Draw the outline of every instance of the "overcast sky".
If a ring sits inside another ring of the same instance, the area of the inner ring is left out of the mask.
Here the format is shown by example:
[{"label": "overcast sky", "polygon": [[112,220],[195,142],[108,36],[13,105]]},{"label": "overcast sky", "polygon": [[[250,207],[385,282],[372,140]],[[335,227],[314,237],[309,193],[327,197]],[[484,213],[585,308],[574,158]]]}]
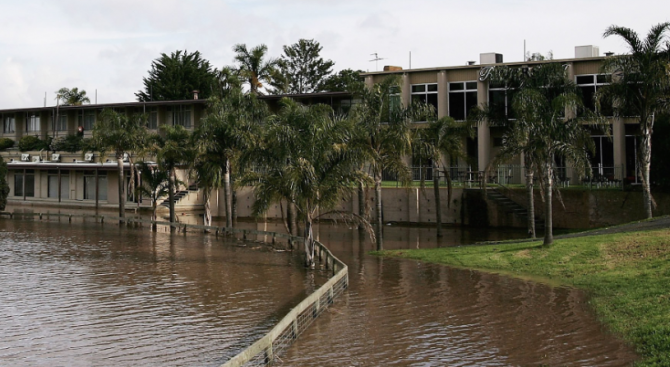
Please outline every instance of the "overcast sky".
[{"label": "overcast sky", "polygon": [[528,51],[545,54],[551,50],[556,58],[574,57],[574,45],[598,45],[601,51],[626,52],[623,42],[615,38],[602,39],[602,32],[612,24],[630,27],[644,36],[652,25],[670,20],[670,7],[667,0],[550,1],[540,0],[456,1],[336,0],[191,0],[68,0],[48,1],[26,0],[0,0],[0,109],[42,106],[47,91],[47,105],[55,105],[55,91],[63,87],[85,89],[94,103],[96,89],[98,103],[133,102],[153,59],[176,50],[198,51],[217,68],[232,64],[232,45],[245,42],[250,47],[263,43],[268,45],[270,57],[279,57],[283,45],[294,43],[301,38],[315,39],[323,45],[322,57],[335,61],[335,70],[350,68],[375,71],[372,52],[384,58],[378,65],[396,65],[408,68],[411,51],[413,68],[462,65],[469,60],[479,61],[479,54],[485,52],[502,52],[505,61],[521,61],[525,39]]}]

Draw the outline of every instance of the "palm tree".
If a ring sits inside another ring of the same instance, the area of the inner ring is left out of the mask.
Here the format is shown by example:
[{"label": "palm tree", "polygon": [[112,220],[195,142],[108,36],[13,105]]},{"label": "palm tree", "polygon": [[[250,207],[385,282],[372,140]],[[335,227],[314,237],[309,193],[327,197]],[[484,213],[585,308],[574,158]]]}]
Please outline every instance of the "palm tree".
[{"label": "palm tree", "polygon": [[77,87],[70,89],[65,87],[60,89],[56,93],[56,98],[60,105],[67,106],[79,106],[85,103],[90,103],[90,99],[86,95],[86,91],[84,90],[79,91]]},{"label": "palm tree", "polygon": [[208,102],[207,116],[202,120],[201,125],[194,135],[194,139],[198,154],[196,169],[197,178],[200,186],[205,192],[206,222],[210,222],[209,201],[211,191],[223,187],[227,227],[233,227],[233,189],[231,185],[231,174],[241,150],[246,149],[254,138],[258,136],[257,129],[267,115],[267,105],[263,102],[259,101],[254,94],[244,94],[239,85],[226,83],[226,87],[222,89],[220,96],[211,97]]},{"label": "palm tree", "polygon": [[170,222],[175,222],[175,189],[181,184],[176,175],[176,169],[179,167],[188,167],[194,162],[195,156],[195,150],[193,150],[191,133],[180,125],[168,126],[164,125],[160,128],[163,130],[163,136],[155,136],[151,149],[157,160],[160,167],[167,171],[169,175],[168,184],[169,212],[169,218]]},{"label": "palm tree", "polygon": [[146,134],[147,116],[143,114],[137,114],[129,116],[124,114],[118,113],[110,109],[104,109],[100,115],[100,120],[95,123],[92,134],[92,143],[99,151],[102,159],[108,152],[112,152],[115,156],[117,162],[119,178],[118,190],[119,200],[119,217],[125,218],[125,204],[126,198],[125,189],[124,166],[124,155],[131,155],[136,150]]},{"label": "palm tree", "polygon": [[[447,182],[448,194],[448,206],[450,205],[452,189],[451,178],[448,166],[442,159],[445,155],[452,159],[464,156],[463,142],[465,137],[472,137],[474,131],[467,123],[461,122],[456,122],[452,117],[445,117],[438,119],[430,119],[427,128],[419,128],[415,130],[416,134],[414,139],[413,148],[414,154],[424,160],[432,160],[433,176],[434,197],[436,216],[436,231],[438,237],[442,237],[441,221],[441,204],[439,184],[439,162],[442,162],[443,172]],[[425,175],[421,175],[421,185],[424,186],[424,179]],[[434,113],[430,113],[429,116],[434,116]]]},{"label": "palm tree", "polygon": [[631,54],[613,56],[605,59],[602,65],[602,73],[612,74],[612,83],[599,90],[599,99],[605,103],[612,105],[616,116],[638,116],[641,134],[641,143],[639,148],[638,163],[642,178],[644,207],[647,218],[653,218],[652,208],[655,204],[651,195],[650,180],[652,135],[655,117],[659,114],[670,110],[670,76],[668,66],[670,62],[670,43],[667,39],[667,33],[670,28],[670,23],[665,22],[652,27],[645,40],[640,40],[638,35],[632,29],[616,26],[609,27],[604,33],[604,37],[619,36],[625,41]]},{"label": "palm tree", "polygon": [[[168,195],[169,175],[167,171],[159,169],[158,167],[150,165],[142,161],[139,165],[139,170],[142,181],[142,185],[136,188],[137,195],[145,195],[150,198],[152,206],[152,220],[156,222],[157,218],[156,213],[158,200]],[[155,223],[152,227],[155,229]]]},{"label": "palm tree", "polygon": [[584,123],[598,125],[603,122],[589,114],[576,117],[574,112],[584,107],[576,85],[567,78],[567,72],[563,65],[556,63],[551,63],[528,68],[497,67],[491,74],[491,81],[516,90],[512,99],[512,107],[516,120],[505,121],[507,129],[503,135],[503,143],[496,161],[505,160],[524,154],[528,169],[534,170],[540,180],[545,206],[545,227],[544,246],[553,244],[552,211],[552,200],[555,158],[562,157],[569,161],[578,172],[585,172],[590,165],[588,152],[594,152],[594,144],[589,131],[584,127]]},{"label": "palm tree", "polygon": [[398,77],[389,77],[380,83],[374,85],[372,89],[361,91],[361,102],[354,107],[350,113],[356,121],[357,140],[355,145],[357,150],[364,156],[374,181],[376,208],[376,224],[375,233],[377,249],[382,250],[383,246],[382,189],[382,171],[397,175],[398,179],[404,183],[409,183],[411,176],[410,170],[404,162],[404,158],[411,153],[411,133],[410,129],[411,109],[403,107],[400,103],[399,96],[400,81]]},{"label": "palm tree", "polygon": [[261,88],[265,87],[265,83],[268,85],[272,84],[273,80],[278,77],[277,62],[275,59],[265,59],[267,51],[267,46],[262,44],[249,50],[245,44],[238,44],[233,47],[233,50],[236,54],[234,58],[238,65],[236,69],[239,75],[245,82],[249,84],[251,94],[259,94]]},{"label": "palm tree", "polygon": [[321,216],[336,215],[349,220],[364,221],[357,216],[349,213],[333,210],[340,202],[343,196],[352,193],[358,182],[366,182],[369,178],[359,170],[362,157],[350,149],[350,144],[354,137],[352,133],[354,129],[352,120],[334,116],[331,107],[324,105],[304,106],[289,99],[282,99],[280,103],[281,109],[278,114],[270,117],[265,128],[262,144],[254,150],[258,169],[245,175],[241,183],[253,185],[255,198],[253,209],[255,216],[266,212],[272,203],[287,201],[294,204],[299,217],[304,223],[306,266],[314,266],[314,239],[312,227],[313,221]]}]

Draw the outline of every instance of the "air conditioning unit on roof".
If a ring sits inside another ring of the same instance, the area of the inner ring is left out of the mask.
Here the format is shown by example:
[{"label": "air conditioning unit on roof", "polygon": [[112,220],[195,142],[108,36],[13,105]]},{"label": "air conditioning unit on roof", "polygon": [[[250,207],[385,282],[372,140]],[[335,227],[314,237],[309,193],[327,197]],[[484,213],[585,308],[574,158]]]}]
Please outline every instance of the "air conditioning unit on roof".
[{"label": "air conditioning unit on roof", "polygon": [[57,153],[53,153],[51,156],[51,161],[54,161],[59,162],[60,160],[60,154]]},{"label": "air conditioning unit on roof", "polygon": [[30,155],[28,154],[21,154],[21,161],[25,162],[29,162],[30,160]]},{"label": "air conditioning unit on roof", "polygon": [[39,156],[33,156],[32,158],[32,162],[34,163],[38,163],[41,162],[41,157]]},{"label": "air conditioning unit on roof", "polygon": [[92,153],[86,153],[84,159],[87,162],[92,162],[93,160],[94,154]]},{"label": "air conditioning unit on roof", "polygon": [[123,162],[129,162],[129,157],[130,157],[129,153],[123,153]]}]

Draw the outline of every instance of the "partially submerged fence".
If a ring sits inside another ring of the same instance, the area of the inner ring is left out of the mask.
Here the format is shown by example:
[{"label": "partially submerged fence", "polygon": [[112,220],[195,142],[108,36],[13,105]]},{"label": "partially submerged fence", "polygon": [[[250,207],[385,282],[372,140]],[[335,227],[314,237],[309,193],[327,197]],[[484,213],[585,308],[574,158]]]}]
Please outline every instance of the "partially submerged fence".
[{"label": "partially submerged fence", "polygon": [[[334,299],[346,290],[348,286],[348,267],[328,250],[322,243],[315,241],[316,258],[332,275],[327,282],[297,305],[264,336],[247,348],[222,365],[222,367],[255,366],[263,366],[272,364],[278,355],[284,352],[293,342],[312,322],[318,316],[333,303]],[[116,221],[130,224],[135,223],[153,224],[168,226],[185,232],[189,229],[207,231],[217,234],[241,234],[243,239],[253,235],[270,237],[273,244],[280,238],[287,239],[290,244],[302,242],[304,238],[280,233],[254,230],[187,224],[151,220],[133,217],[123,218],[112,216],[81,214],[43,213],[16,213],[0,212],[0,215],[12,218],[22,218],[29,217],[43,219],[52,217],[67,218],[70,223],[73,218],[91,219],[102,222],[109,221]]]}]

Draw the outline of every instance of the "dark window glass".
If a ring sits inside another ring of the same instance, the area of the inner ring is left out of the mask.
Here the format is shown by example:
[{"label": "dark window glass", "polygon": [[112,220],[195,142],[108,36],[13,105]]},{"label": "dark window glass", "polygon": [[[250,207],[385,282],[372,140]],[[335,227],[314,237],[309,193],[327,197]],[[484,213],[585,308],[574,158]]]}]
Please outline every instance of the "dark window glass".
[{"label": "dark window glass", "polygon": [[423,92],[425,92],[425,85],[412,85],[411,89],[412,93]]},{"label": "dark window glass", "polygon": [[462,83],[450,83],[450,91],[455,91],[464,90],[464,84]]},{"label": "dark window glass", "polygon": [[465,106],[466,118],[468,113],[473,107],[477,106],[477,93],[475,92],[467,92],[466,95],[466,104]]},{"label": "dark window glass", "polygon": [[502,118],[506,116],[505,101],[505,90],[489,90],[489,106],[492,112],[496,118]]},{"label": "dark window glass", "polygon": [[465,97],[464,93],[449,93],[449,115],[456,120],[465,120]]},{"label": "dark window glass", "polygon": [[23,174],[21,173],[15,173],[14,178],[14,196],[23,196]]},{"label": "dark window glass", "polygon": [[584,105],[585,108],[592,111],[595,111],[595,92],[596,90],[595,86],[583,86],[585,87],[580,87],[582,94],[583,101]]},{"label": "dark window glass", "polygon": [[438,105],[438,101],[437,94],[427,94],[426,97],[426,103],[433,106],[435,109],[435,111],[437,111]]},{"label": "dark window glass", "polygon": [[25,187],[25,196],[30,197],[34,197],[35,191],[35,178],[34,174],[26,174],[25,178],[26,182]]},{"label": "dark window glass", "polygon": [[611,81],[610,75],[604,75],[600,74],[602,75],[597,75],[596,78],[597,83],[601,84],[610,83]]},{"label": "dark window glass", "polygon": [[587,75],[585,76],[576,76],[577,84],[593,84],[593,75]]},{"label": "dark window glass", "polygon": [[438,89],[437,84],[430,84],[426,87],[428,87],[428,91],[432,92],[436,92]]},{"label": "dark window glass", "polygon": [[416,95],[412,95],[412,102],[415,103],[425,103],[426,101],[426,94],[418,94]]},{"label": "dark window glass", "polygon": [[477,82],[467,82],[466,85],[466,89],[469,90],[476,90],[477,88]]}]

